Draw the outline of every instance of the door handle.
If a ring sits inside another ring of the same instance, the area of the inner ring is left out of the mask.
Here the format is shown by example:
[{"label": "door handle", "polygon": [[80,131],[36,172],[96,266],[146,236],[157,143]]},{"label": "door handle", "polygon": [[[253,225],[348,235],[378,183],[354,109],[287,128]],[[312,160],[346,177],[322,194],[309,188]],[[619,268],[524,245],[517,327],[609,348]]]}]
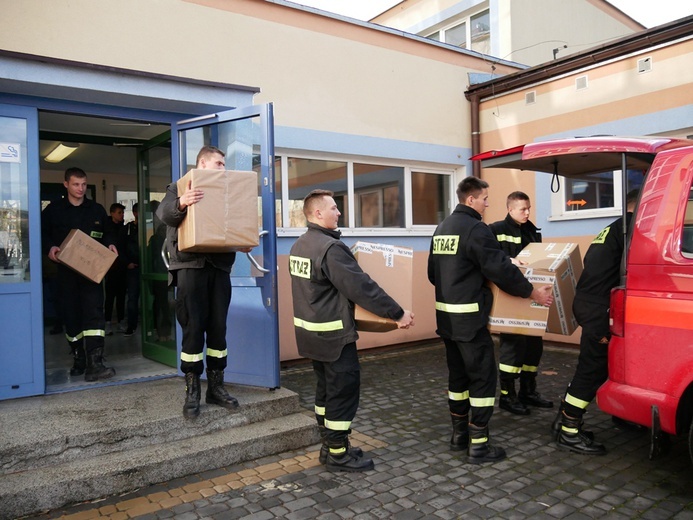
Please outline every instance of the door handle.
[{"label": "door handle", "polygon": [[169,269],[169,261],[166,253],[167,249],[167,239],[166,237],[162,243],[162,246],[160,252],[162,259],[167,270]]},{"label": "door handle", "polygon": [[[270,271],[259,264],[255,258],[254,258],[250,252],[246,253],[246,254],[249,260],[254,267],[259,271],[263,273],[269,273]],[[267,230],[263,230],[259,232],[259,237],[263,236],[268,235],[269,232]]]}]

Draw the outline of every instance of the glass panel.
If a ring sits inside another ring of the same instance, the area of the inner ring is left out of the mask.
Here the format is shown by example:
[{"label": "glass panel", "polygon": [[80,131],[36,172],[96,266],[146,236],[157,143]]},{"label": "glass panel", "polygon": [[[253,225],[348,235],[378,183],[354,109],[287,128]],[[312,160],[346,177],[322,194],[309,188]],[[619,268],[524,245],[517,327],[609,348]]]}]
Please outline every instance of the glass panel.
[{"label": "glass panel", "polygon": [[282,178],[281,161],[281,157],[275,156],[274,166],[275,182],[275,202],[276,224],[277,227],[283,227],[282,208]]},{"label": "glass panel", "polygon": [[430,39],[431,39],[435,41],[439,41],[441,40],[441,36],[440,31],[436,31],[436,32],[426,37]]},{"label": "glass panel", "polygon": [[684,221],[682,231],[682,236],[680,246],[683,255],[688,258],[693,258],[693,188],[689,192],[688,199],[684,216]]},{"label": "glass panel", "polygon": [[288,158],[289,205],[289,221],[287,227],[303,227],[307,224],[302,211],[304,197],[311,191],[315,189],[323,189],[332,191],[341,214],[338,225],[343,228],[348,221],[347,178],[347,162],[294,158]]},{"label": "glass panel", "polygon": [[356,210],[356,227],[404,227],[404,169],[400,167],[395,167],[354,163],[353,167]]},{"label": "glass panel", "polygon": [[486,54],[490,54],[490,22],[489,11],[487,10],[471,17],[470,25],[471,33],[471,49]]},{"label": "glass panel", "polygon": [[467,38],[466,35],[466,22],[445,30],[445,42],[462,48],[466,48],[467,44],[466,43]]},{"label": "glass panel", "polygon": [[614,207],[614,171],[609,171],[583,177],[579,179],[574,178],[566,179],[565,202],[566,206],[569,211],[575,211],[593,209]]},{"label": "glass panel", "polygon": [[28,179],[27,156],[27,124],[25,119],[6,117],[0,117],[0,283],[24,282],[30,280],[29,265],[29,241],[28,196],[27,183]]},{"label": "glass panel", "polygon": [[412,172],[412,221],[414,225],[438,225],[444,218],[450,214],[450,176],[446,175]]}]

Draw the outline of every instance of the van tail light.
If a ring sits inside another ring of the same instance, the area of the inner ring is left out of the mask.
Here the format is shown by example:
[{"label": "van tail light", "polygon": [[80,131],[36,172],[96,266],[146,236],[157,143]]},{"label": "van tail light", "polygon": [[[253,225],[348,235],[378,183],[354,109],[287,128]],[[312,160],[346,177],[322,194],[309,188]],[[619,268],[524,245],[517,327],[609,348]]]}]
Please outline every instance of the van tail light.
[{"label": "van tail light", "polygon": [[621,286],[611,290],[610,303],[610,307],[609,311],[610,315],[610,329],[613,336],[624,337],[625,313],[625,287]]}]

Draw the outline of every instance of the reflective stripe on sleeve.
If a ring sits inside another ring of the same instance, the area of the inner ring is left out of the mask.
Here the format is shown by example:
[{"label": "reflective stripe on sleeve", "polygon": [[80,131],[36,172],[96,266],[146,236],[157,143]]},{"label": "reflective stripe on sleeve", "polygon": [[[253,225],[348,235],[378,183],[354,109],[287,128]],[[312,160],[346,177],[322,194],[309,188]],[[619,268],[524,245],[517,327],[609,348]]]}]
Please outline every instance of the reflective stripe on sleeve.
[{"label": "reflective stripe on sleeve", "polygon": [[479,303],[459,304],[448,304],[441,302],[436,302],[435,306],[436,310],[449,313],[470,313],[479,312]]},{"label": "reflective stripe on sleeve", "polygon": [[297,327],[303,328],[309,331],[316,332],[322,332],[340,330],[344,328],[342,320],[338,320],[329,322],[321,323],[314,323],[294,317],[294,325]]},{"label": "reflective stripe on sleeve", "polygon": [[511,235],[499,234],[501,235],[496,235],[496,239],[500,242],[508,242],[516,244],[520,244],[521,242],[521,237],[516,237]]}]

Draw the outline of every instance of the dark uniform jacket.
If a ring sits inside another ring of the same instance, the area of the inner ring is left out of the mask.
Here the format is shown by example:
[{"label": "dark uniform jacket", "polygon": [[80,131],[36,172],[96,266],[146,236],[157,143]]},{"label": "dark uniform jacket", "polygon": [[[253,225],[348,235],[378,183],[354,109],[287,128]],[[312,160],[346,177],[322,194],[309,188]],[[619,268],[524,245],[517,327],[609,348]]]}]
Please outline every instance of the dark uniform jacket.
[{"label": "dark uniform jacket", "polygon": [[533,290],[531,283],[525,278],[519,269],[512,264],[508,255],[504,253],[495,237],[487,225],[481,221],[481,215],[474,209],[459,203],[455,210],[437,228],[432,239],[428,263],[428,279],[435,285],[437,334],[444,338],[459,341],[471,341],[480,329],[487,326],[492,302],[492,294],[486,280],[494,282],[502,290],[514,296],[529,297]]},{"label": "dark uniform jacket", "polygon": [[[623,219],[619,218],[601,231],[592,242],[587,251],[584,258],[584,268],[576,287],[576,295],[574,299],[603,306],[609,307],[611,289],[620,284],[620,269],[624,248],[623,225]],[[632,211],[626,214],[627,221],[625,225],[629,226],[632,218]]]},{"label": "dark uniform jacket", "polygon": [[104,207],[90,199],[84,198],[82,204],[75,206],[70,203],[66,196],[49,204],[42,212],[42,236],[44,252],[48,253],[53,246],[59,247],[72,229],[78,229],[106,246],[116,244],[116,237],[106,231],[106,220],[109,219]]},{"label": "dark uniform jacket", "polygon": [[504,220],[495,222],[489,225],[492,231],[504,252],[513,258],[526,247],[529,243],[540,242],[542,241],[540,230],[530,220],[523,224],[519,224],[508,214]]},{"label": "dark uniform jacket", "polygon": [[156,215],[162,222],[168,226],[166,236],[169,261],[169,272],[184,268],[203,268],[206,262],[223,271],[230,273],[235,260],[236,252],[224,253],[208,253],[182,252],[178,250],[178,227],[187,214],[187,206],[183,211],[179,210],[179,200],[176,183],[172,183],[167,186],[166,193],[157,210]]},{"label": "dark uniform jacket", "polygon": [[324,228],[308,222],[308,229],[293,245],[290,252],[289,266],[291,274],[295,332],[299,354],[304,357],[324,362],[332,362],[338,359],[344,346],[357,340],[358,336],[354,319],[354,303],[379,316],[399,320],[405,312],[368,274],[363,272],[349,248],[340,240],[341,232]]},{"label": "dark uniform jacket", "polygon": [[139,256],[139,247],[138,224],[134,220],[125,225],[124,230],[124,237],[123,256],[126,267],[131,263],[139,265],[140,261]]}]

